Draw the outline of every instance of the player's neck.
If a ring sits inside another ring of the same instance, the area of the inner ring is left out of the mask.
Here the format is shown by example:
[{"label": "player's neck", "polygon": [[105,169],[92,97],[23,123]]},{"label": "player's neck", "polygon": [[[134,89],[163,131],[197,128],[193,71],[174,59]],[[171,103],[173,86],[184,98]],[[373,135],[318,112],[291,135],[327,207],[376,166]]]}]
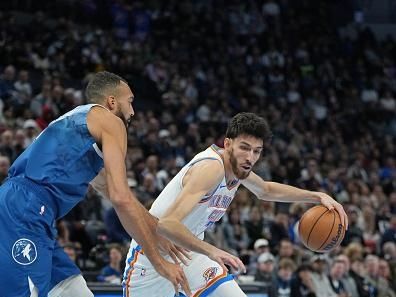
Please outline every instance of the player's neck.
[{"label": "player's neck", "polygon": [[227,154],[223,152],[223,158],[225,173],[225,178],[227,185],[230,185],[234,183],[234,182],[237,178],[234,173],[232,169],[232,167],[228,154]]}]

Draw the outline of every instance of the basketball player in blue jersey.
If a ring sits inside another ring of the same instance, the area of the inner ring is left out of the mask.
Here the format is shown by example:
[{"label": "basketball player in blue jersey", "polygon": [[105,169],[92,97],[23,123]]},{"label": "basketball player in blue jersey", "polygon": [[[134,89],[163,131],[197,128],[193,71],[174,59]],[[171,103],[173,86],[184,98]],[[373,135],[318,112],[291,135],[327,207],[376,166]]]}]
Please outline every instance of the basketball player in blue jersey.
[{"label": "basketball player in blue jersey", "polygon": [[[251,170],[259,158],[270,134],[269,127],[264,119],[252,113],[239,113],[232,119],[227,130],[223,149],[214,145],[199,153],[187,164],[180,171],[167,185],[153,204],[150,210],[151,214],[159,219],[158,228],[159,233],[167,237],[178,244],[192,251],[190,260],[187,265],[182,265],[190,287],[194,297],[242,297],[246,296],[228,272],[225,263],[240,270],[244,268],[239,259],[233,259],[230,255],[203,241],[205,230],[219,220],[224,215],[234,196],[239,186],[243,185],[262,200],[285,202],[302,202],[321,203],[329,209],[334,209],[340,214],[343,225],[347,226],[347,217],[342,206],[325,193],[308,191],[282,184],[264,181]],[[140,253],[142,247],[133,239],[127,258],[123,284],[124,288],[124,296],[173,297],[173,289],[154,269],[153,265],[145,255]]]},{"label": "basketball player in blue jersey", "polygon": [[[94,75],[86,89],[86,97],[91,104],[79,106],[51,123],[11,166],[7,180],[0,188],[0,297],[42,297],[53,296],[84,297],[93,296],[81,275],[80,271],[56,243],[56,231],[54,222],[70,211],[84,196],[90,183],[100,173],[105,179],[107,194],[127,232],[139,242],[158,273],[170,281],[171,285],[189,290],[183,271],[179,265],[168,262],[159,253],[157,244],[174,257],[181,256],[180,252],[168,241],[157,236],[155,231],[157,223],[131,193],[127,184],[125,161],[127,146],[127,127],[134,113],[132,105],[134,95],[126,82],[117,75],[107,72],[101,72]],[[100,188],[102,184],[93,182],[93,187]]]}]

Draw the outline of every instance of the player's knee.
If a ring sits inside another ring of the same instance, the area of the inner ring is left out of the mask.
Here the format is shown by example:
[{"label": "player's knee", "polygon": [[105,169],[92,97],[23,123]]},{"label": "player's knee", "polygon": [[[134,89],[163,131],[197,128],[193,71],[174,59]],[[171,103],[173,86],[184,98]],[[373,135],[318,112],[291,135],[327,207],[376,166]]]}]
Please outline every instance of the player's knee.
[{"label": "player's knee", "polygon": [[209,296],[218,297],[247,297],[247,296],[241,289],[234,279],[233,281],[229,281],[222,284],[214,290],[214,292]]},{"label": "player's knee", "polygon": [[87,297],[94,297],[93,293],[90,291],[82,275],[76,275],[71,277],[70,277],[60,283],[52,289],[48,295],[48,297],[68,297],[72,296]]},{"label": "player's knee", "polygon": [[84,292],[82,293],[85,295],[81,295],[79,296],[86,297],[94,297],[94,294],[87,288],[88,289]]}]

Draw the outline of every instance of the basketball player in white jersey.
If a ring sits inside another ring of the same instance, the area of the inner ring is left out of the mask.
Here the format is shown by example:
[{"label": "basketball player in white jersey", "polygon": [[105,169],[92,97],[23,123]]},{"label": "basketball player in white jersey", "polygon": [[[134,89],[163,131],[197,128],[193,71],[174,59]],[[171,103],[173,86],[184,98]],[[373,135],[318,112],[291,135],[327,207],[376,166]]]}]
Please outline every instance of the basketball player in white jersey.
[{"label": "basketball player in white jersey", "polygon": [[[347,217],[341,205],[325,193],[307,191],[286,185],[264,181],[251,170],[260,156],[264,146],[270,135],[269,127],[264,119],[252,113],[239,113],[232,119],[227,130],[223,149],[213,145],[204,151],[198,154],[172,179],[152,205],[150,213],[159,219],[157,231],[181,246],[191,251],[191,259],[187,265],[182,265],[191,289],[193,296],[234,297],[241,297],[246,296],[226,269],[225,264],[243,271],[244,267],[240,260],[225,252],[203,241],[204,231],[223,216],[231,202],[238,188],[242,184],[256,195],[259,199],[284,202],[304,202],[321,203],[329,209],[336,209],[341,216],[343,225],[347,226]],[[138,244],[132,240],[126,263],[123,281],[124,291],[124,296],[174,297],[174,289],[171,284],[159,275],[154,269]],[[186,294],[180,290],[180,297]]]}]

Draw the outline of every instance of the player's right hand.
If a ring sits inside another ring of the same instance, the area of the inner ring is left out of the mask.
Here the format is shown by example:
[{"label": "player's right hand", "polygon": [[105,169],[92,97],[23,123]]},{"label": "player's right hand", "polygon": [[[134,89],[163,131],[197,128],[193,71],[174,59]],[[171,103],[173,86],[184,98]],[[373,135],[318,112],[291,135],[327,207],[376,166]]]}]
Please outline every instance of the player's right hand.
[{"label": "player's right hand", "polygon": [[228,270],[225,265],[226,264],[230,266],[233,270],[233,272],[238,274],[241,273],[246,273],[246,269],[245,266],[241,260],[237,257],[226,252],[215,247],[213,247],[213,249],[208,255],[209,258],[215,261],[222,267],[224,271],[228,271]]},{"label": "player's right hand", "polygon": [[181,265],[171,263],[164,260],[162,265],[160,266],[162,267],[156,267],[156,269],[159,274],[167,279],[173,284],[175,291],[176,296],[179,296],[179,291],[180,289],[184,291],[184,292],[187,296],[191,296],[192,294],[186,277],[183,270],[180,266]]}]

